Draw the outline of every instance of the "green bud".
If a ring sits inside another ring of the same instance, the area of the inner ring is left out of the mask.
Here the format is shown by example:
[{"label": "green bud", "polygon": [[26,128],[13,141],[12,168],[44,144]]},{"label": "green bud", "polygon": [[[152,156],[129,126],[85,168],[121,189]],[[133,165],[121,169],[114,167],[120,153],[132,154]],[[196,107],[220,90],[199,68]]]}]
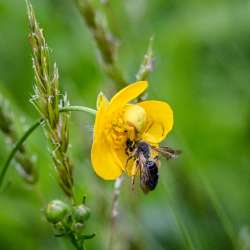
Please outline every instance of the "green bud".
[{"label": "green bud", "polygon": [[45,213],[47,220],[52,223],[56,223],[60,221],[65,217],[69,210],[69,208],[67,204],[59,200],[54,200],[50,202],[47,207]]},{"label": "green bud", "polygon": [[84,222],[89,219],[90,215],[90,209],[86,206],[83,204],[80,205],[73,208],[73,215],[74,219],[78,222]]},{"label": "green bud", "polygon": [[77,222],[72,224],[72,228],[71,228],[73,232],[78,233],[76,234],[80,234],[83,230],[84,228],[84,224],[80,222]]},{"label": "green bud", "polygon": [[55,234],[59,234],[59,235],[64,233],[65,232],[65,228],[64,224],[60,221],[58,222],[54,224],[53,224],[55,232],[57,233]]}]

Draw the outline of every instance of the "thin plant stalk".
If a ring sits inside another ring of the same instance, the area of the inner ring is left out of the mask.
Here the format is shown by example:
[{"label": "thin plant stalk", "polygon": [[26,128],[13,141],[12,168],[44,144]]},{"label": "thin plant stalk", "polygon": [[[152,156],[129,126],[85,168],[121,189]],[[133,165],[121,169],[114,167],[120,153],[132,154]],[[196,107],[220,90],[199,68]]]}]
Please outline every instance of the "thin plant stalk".
[{"label": "thin plant stalk", "polygon": [[82,106],[67,106],[60,108],[59,112],[64,112],[75,111],[79,111],[87,113],[94,115],[96,114],[96,110],[88,107]]},{"label": "thin plant stalk", "polygon": [[111,230],[110,237],[108,245],[110,247],[107,249],[112,250],[113,248],[114,235],[116,228],[116,226],[117,218],[119,214],[119,210],[118,205],[119,207],[119,201],[120,191],[124,178],[124,176],[122,175],[116,179],[114,185],[113,196],[111,214]]},{"label": "thin plant stalk", "polygon": [[[154,39],[153,36],[149,39],[149,42],[147,50],[144,56],[144,58],[142,62],[136,75],[136,80],[139,81],[147,80],[148,79],[150,74],[154,69],[154,62],[153,43]],[[142,101],[146,98],[147,94],[146,92],[144,93],[143,93],[137,97],[137,102],[141,102]]]},{"label": "thin plant stalk", "polygon": [[2,184],[7,171],[9,165],[11,161],[15,155],[20,149],[27,138],[31,135],[33,131],[40,126],[43,121],[42,119],[32,125],[25,133],[17,142],[13,149],[12,150],[1,172],[0,177],[0,188]]},{"label": "thin plant stalk", "polygon": [[[38,178],[38,172],[31,157],[24,146],[21,146],[15,156],[15,160],[17,164],[16,168],[18,173],[22,178],[25,181],[30,184],[34,184],[37,182]],[[18,134],[15,128],[14,123],[13,116],[9,108],[8,103],[0,94],[0,129],[3,134],[11,145],[15,145],[18,139]]]},{"label": "thin plant stalk", "polygon": [[150,74],[154,69],[154,58],[153,47],[154,37],[152,36],[149,40],[149,42],[147,50],[145,54],[142,62],[136,75],[136,80],[138,81],[147,80]]}]

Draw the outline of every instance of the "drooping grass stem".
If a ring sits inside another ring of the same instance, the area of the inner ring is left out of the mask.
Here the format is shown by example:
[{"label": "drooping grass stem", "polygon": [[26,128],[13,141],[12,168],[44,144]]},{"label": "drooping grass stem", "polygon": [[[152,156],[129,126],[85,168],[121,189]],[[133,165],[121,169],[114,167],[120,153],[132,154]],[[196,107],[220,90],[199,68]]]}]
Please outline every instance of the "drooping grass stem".
[{"label": "drooping grass stem", "polygon": [[[7,142],[13,147],[16,143],[18,139],[18,133],[15,124],[14,119],[14,115],[13,115],[8,102],[6,98],[4,98],[0,93],[0,131],[6,139]],[[29,184],[35,184],[38,180],[38,171],[32,159],[32,156],[29,155],[27,150],[23,145],[19,150],[15,156],[15,160],[17,164],[16,168],[17,172],[24,181]]]},{"label": "drooping grass stem", "polygon": [[[35,122],[24,134],[17,142],[12,150],[9,155],[0,174],[0,189],[7,172],[9,166],[16,153],[18,152],[20,148],[29,136],[45,121],[43,118],[38,121]],[[94,115],[96,114],[96,110],[83,106],[66,106],[59,109],[60,112],[65,112],[76,111],[85,112]]]},{"label": "drooping grass stem", "polygon": [[35,131],[37,127],[38,127],[42,124],[44,120],[42,119],[40,119],[40,120],[33,124],[25,133],[17,142],[16,144],[9,155],[6,162],[5,163],[0,175],[0,188],[2,184],[7,171],[9,165],[11,161],[14,157],[17,152],[18,152],[20,148],[23,144],[26,139],[31,135],[33,131]]}]

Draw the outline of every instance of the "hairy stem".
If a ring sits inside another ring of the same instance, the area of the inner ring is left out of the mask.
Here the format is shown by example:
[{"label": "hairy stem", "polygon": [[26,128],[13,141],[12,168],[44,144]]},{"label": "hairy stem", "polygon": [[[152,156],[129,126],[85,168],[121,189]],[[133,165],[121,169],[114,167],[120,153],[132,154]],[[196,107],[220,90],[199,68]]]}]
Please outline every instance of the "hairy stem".
[{"label": "hairy stem", "polygon": [[107,249],[112,250],[113,248],[114,236],[116,229],[116,224],[117,218],[119,214],[118,210],[119,200],[120,191],[124,178],[124,176],[121,176],[117,178],[114,185],[113,196],[112,204],[111,221],[111,231],[109,243],[109,248]]}]

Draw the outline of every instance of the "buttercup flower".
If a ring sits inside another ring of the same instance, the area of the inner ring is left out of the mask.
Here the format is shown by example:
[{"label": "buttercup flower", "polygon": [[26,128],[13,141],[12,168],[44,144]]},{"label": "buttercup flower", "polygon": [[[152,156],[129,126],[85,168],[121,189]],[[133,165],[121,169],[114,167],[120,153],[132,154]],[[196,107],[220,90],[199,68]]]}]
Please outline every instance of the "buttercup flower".
[{"label": "buttercup flower", "polygon": [[94,128],[94,134],[91,157],[93,167],[97,175],[106,180],[113,180],[120,176],[123,171],[132,176],[137,175],[136,160],[131,156],[130,145],[142,141],[155,147],[164,139],[172,128],[173,124],[173,113],[171,107],[165,102],[149,100],[134,104],[130,103],[130,102],[144,92],[148,85],[147,81],[140,81],[129,85],[113,96],[109,103],[108,99],[102,94],[100,94],[97,101],[97,110]]}]

